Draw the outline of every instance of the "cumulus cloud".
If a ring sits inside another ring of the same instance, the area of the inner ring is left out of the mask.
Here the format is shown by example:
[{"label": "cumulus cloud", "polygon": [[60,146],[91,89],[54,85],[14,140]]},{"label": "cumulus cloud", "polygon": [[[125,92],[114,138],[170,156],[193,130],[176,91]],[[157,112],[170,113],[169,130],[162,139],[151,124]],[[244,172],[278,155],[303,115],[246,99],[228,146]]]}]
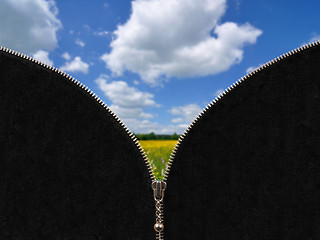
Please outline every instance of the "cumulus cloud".
[{"label": "cumulus cloud", "polygon": [[58,42],[56,34],[59,29],[63,27],[60,21],[57,17],[58,11],[54,0],[4,0],[1,1],[0,14],[0,44],[9,48],[29,54],[33,54],[40,50],[52,50],[57,47]]},{"label": "cumulus cloud", "polygon": [[246,73],[249,73],[256,69],[256,67],[252,66],[246,69]]},{"label": "cumulus cloud", "polygon": [[106,36],[110,33],[107,31],[95,31],[93,34],[96,36]]},{"label": "cumulus cloud", "polygon": [[42,62],[50,65],[53,66],[53,62],[49,57],[49,52],[41,50],[38,51],[34,54],[33,55],[34,58],[41,61]]},{"label": "cumulus cloud", "polygon": [[80,57],[78,56],[71,61],[65,63],[65,65],[61,66],[61,68],[63,71],[70,72],[81,72],[87,74],[89,71],[89,64],[82,61]]},{"label": "cumulus cloud", "polygon": [[320,40],[320,34],[316,32],[314,32],[310,34],[311,37],[306,41],[308,42],[303,42],[300,44],[300,48],[301,47],[305,45],[313,42],[318,41]]},{"label": "cumulus cloud", "polygon": [[257,68],[258,68],[264,64],[260,64],[257,66],[251,66],[246,69],[246,73],[249,73],[253,71]]},{"label": "cumulus cloud", "polygon": [[179,124],[181,125],[176,125],[170,124],[165,126],[157,122],[153,122],[149,120],[129,119],[128,118],[125,122],[129,129],[135,133],[148,133],[153,132],[157,134],[174,134],[172,133],[182,134],[186,128],[187,126],[188,125]]},{"label": "cumulus cloud", "polygon": [[137,119],[146,119],[154,117],[152,114],[144,112],[144,108],[151,107],[159,107],[160,105],[156,103],[153,99],[154,98],[153,94],[147,92],[143,92],[134,87],[130,87],[126,82],[122,81],[109,81],[108,76],[104,75],[100,75],[95,81],[98,86],[110,100],[112,103],[110,107],[120,118],[126,122],[131,122]]},{"label": "cumulus cloud", "polygon": [[78,39],[76,39],[75,43],[81,47],[84,47],[85,45],[85,44],[82,40]]},{"label": "cumulus cloud", "polygon": [[91,29],[91,28],[88,24],[84,24],[83,26],[86,30],[90,31]]},{"label": "cumulus cloud", "polygon": [[169,111],[171,114],[179,116],[178,118],[175,118],[171,120],[174,123],[180,123],[180,126],[185,128],[187,127],[189,123],[191,123],[202,110],[202,109],[199,105],[195,104],[188,104],[188,105],[172,107]]},{"label": "cumulus cloud", "polygon": [[309,42],[314,42],[320,40],[320,34],[316,33],[313,33],[311,39],[310,37]]},{"label": "cumulus cloud", "polygon": [[105,61],[107,68],[111,69],[114,75],[119,76],[126,70],[138,73],[144,82],[154,85],[161,85],[161,80],[174,76],[181,77],[204,76],[221,72],[226,70],[232,65],[241,61],[243,57],[243,47],[247,44],[252,44],[256,42],[258,36],[263,32],[247,23],[240,25],[232,22],[218,23],[226,9],[226,0],[137,0],[132,2],[132,13],[128,21],[124,25],[119,25],[114,33],[115,39],[110,43],[111,51],[100,58]]},{"label": "cumulus cloud", "polygon": [[219,89],[214,93],[214,97],[217,97],[224,92],[224,89]]},{"label": "cumulus cloud", "polygon": [[69,53],[67,52],[66,52],[62,54],[62,56],[66,61],[67,59],[67,61],[71,59],[71,57]]},{"label": "cumulus cloud", "polygon": [[187,127],[190,121],[201,111],[201,108],[195,104],[172,108],[170,112],[181,117],[182,121],[173,122],[172,124],[166,125],[161,124],[155,121],[150,121],[155,117],[152,113],[145,112],[145,109],[150,108],[160,107],[160,105],[154,101],[154,95],[150,93],[141,91],[134,87],[130,86],[125,81],[111,81],[107,75],[101,75],[95,81],[99,88],[107,96],[111,103],[107,105],[111,106],[110,107],[131,130],[135,133],[147,133],[154,132],[158,134],[173,134],[174,132],[181,134]]}]

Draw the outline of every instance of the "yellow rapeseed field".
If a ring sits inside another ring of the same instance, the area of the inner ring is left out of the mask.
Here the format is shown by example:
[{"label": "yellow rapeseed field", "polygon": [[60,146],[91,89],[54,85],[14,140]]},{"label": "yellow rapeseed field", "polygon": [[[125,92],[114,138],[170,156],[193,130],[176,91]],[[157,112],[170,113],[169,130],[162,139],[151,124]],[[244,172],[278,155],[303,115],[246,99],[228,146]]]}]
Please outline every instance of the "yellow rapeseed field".
[{"label": "yellow rapeseed field", "polygon": [[154,170],[155,175],[157,179],[163,179],[166,164],[167,164],[172,151],[177,142],[177,140],[140,140],[141,145],[145,151]]}]

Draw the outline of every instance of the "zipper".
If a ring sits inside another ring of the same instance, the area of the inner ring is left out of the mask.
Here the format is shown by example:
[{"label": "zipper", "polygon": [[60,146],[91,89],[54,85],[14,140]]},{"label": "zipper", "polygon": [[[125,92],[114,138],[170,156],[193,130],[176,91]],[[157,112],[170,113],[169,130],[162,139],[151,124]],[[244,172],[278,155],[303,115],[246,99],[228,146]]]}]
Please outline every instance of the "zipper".
[{"label": "zipper", "polygon": [[25,59],[30,61],[43,67],[59,74],[67,79],[77,86],[86,91],[89,95],[91,97],[99,103],[107,112],[111,114],[122,127],[129,136],[136,146],[140,152],[147,167],[152,184],[152,189],[154,184],[157,185],[156,190],[154,190],[156,194],[154,198],[156,203],[156,223],[154,227],[156,229],[156,239],[163,240],[163,232],[162,234],[163,226],[163,202],[164,192],[165,186],[162,192],[161,190],[166,184],[165,182],[156,180],[155,174],[151,164],[145,152],[137,138],[112,110],[107,105],[104,101],[99,98],[92,90],[76,79],[70,75],[58,68],[52,66],[46,63],[40,61],[32,57],[2,46],[0,46],[0,51],[8,53]]},{"label": "zipper", "polygon": [[242,83],[257,73],[266,68],[269,67],[275,63],[288,57],[289,56],[296,54],[304,50],[320,45],[320,40],[318,40],[302,46],[286,53],[279,56],[269,61],[248,73],[244,76],[239,79],[228,87],[220,94],[205,107],[203,109],[198,115],[191,123],[181,136],[179,138],[170,156],[165,172],[163,179],[164,182],[167,182],[168,177],[173,163],[174,161],[175,155],[180,145],[183,140],[188,134],[193,127],[203,115],[226,95]]},{"label": "zipper", "polygon": [[163,213],[163,204],[164,192],[166,188],[167,185],[166,182],[159,180],[157,180],[152,182],[152,185],[151,185],[154,192],[154,196],[156,212],[156,222],[154,226],[154,230],[156,231],[156,239],[158,240],[162,240],[164,239],[163,232],[164,228]]},{"label": "zipper", "polygon": [[106,103],[97,96],[92,90],[76,79],[60,69],[57,68],[45,63],[38,60],[34,58],[11,49],[0,46],[0,51],[8,53],[25,59],[44,67],[65,77],[70,81],[87,92],[90,96],[100,104],[106,111],[112,115],[123,128],[125,131],[129,136],[139,150],[147,166],[148,171],[152,181],[156,180],[155,179],[155,175],[153,171],[153,169],[149,160],[145,152],[139,142],[135,136],[129,129],[120,119],[109,107]]},{"label": "zipper", "polygon": [[112,110],[92,91],[82,83],[63,71],[59,69],[35,59],[34,58],[16,51],[0,46],[0,51],[2,51],[31,61],[57,73],[65,77],[73,83],[84,90],[114,117],[133,141],[140,152],[146,165],[152,182],[151,187],[153,191],[153,195],[155,202],[155,214],[156,218],[154,226],[154,229],[156,233],[156,240],[164,240],[164,193],[167,186],[167,180],[177,151],[181,143],[193,127],[203,115],[226,95],[242,83],[255,74],[281,60],[282,60],[303,50],[320,45],[320,40],[307,44],[288,52],[273,59],[260,66],[239,79],[228,87],[205,107],[203,109],[179,138],[170,156],[164,175],[163,180],[157,180],[150,162],[145,152],[137,138]]},{"label": "zipper", "polygon": [[[207,105],[189,125],[182,135],[181,134],[174,148],[171,153],[168,163],[166,167],[163,179],[166,187],[167,180],[175,158],[176,153],[182,141],[186,137],[193,127],[206,112],[211,108],[225,96],[238,86],[251,77],[262,70],[273,65],[281,60],[285,59],[290,56],[298,53],[304,50],[320,45],[320,40],[318,40],[302,46],[286,53],[279,56],[269,61],[250,72],[245,75],[232,84],[228,87],[220,94]],[[157,234],[157,240],[164,240],[162,231],[164,227],[161,225],[155,225],[155,231],[158,226],[161,232]],[[160,213],[163,218],[163,207]]]}]

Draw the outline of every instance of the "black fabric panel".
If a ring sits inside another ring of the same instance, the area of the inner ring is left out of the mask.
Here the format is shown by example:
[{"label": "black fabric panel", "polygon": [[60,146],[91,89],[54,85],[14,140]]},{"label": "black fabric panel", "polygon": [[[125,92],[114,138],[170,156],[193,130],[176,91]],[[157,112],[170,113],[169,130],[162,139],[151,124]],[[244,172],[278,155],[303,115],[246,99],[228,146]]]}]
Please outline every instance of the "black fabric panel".
[{"label": "black fabric panel", "polygon": [[134,143],[113,116],[83,90],[59,74],[24,59],[0,51],[0,240],[90,240],[122,239],[141,240],[154,238],[154,203],[151,186],[151,180],[142,157]]},{"label": "black fabric panel", "polygon": [[289,57],[261,71],[248,79],[225,96],[202,116],[182,142],[178,150],[168,179],[165,200],[165,235],[167,240],[179,239],[250,240],[320,240],[320,47],[316,46]]}]

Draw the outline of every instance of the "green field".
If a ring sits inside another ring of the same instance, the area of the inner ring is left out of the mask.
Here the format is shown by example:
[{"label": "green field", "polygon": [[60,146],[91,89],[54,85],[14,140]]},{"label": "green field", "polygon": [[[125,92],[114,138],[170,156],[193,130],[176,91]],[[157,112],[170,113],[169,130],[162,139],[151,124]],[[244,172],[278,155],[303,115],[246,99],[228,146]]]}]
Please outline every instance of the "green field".
[{"label": "green field", "polygon": [[177,142],[177,140],[140,140],[141,145],[145,151],[147,155],[152,167],[153,167],[156,179],[162,179],[164,175],[166,164],[167,164],[172,151]]}]

